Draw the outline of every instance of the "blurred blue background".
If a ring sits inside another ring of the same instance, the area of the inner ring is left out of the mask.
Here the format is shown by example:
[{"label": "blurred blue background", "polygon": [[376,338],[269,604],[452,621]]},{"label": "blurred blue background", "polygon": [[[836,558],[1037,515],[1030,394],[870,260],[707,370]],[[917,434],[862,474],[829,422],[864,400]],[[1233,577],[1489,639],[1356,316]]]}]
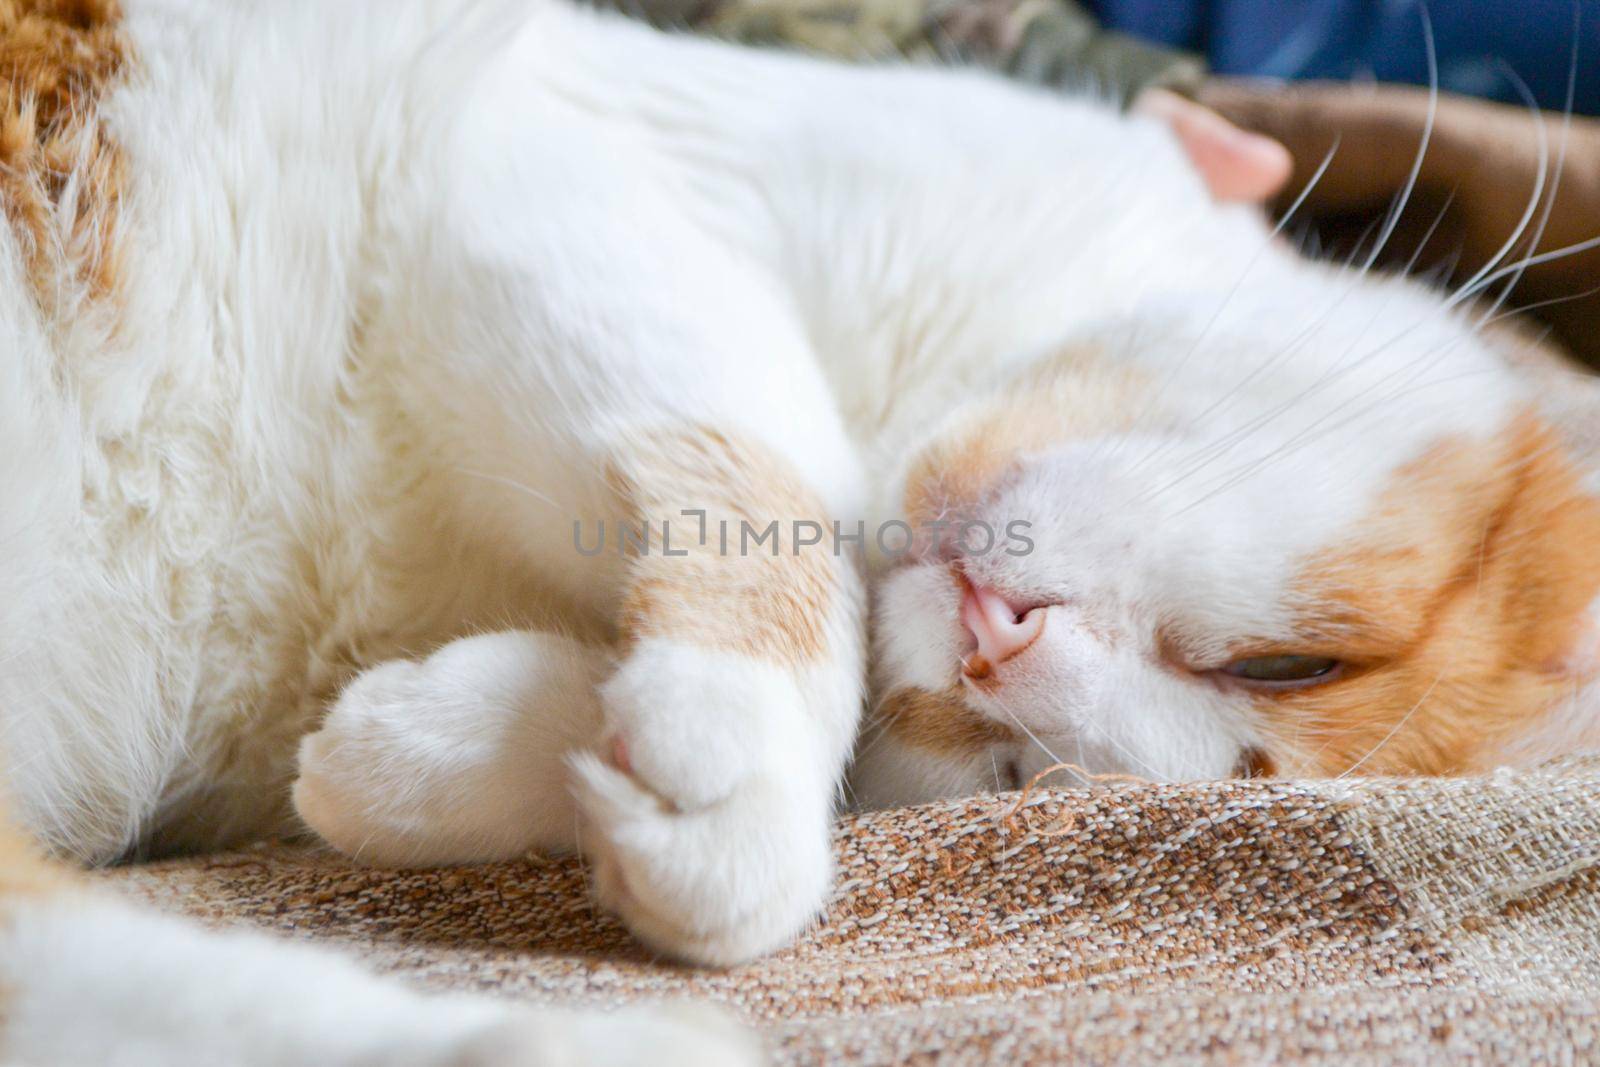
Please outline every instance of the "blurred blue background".
[{"label": "blurred blue background", "polygon": [[[1420,0],[1089,0],[1089,5],[1108,27],[1205,55],[1215,73],[1298,79],[1371,77],[1378,80],[1426,84],[1428,72]],[[1510,102],[1520,101],[1511,70],[1526,83],[1541,107],[1559,111],[1565,104],[1575,23],[1579,49],[1574,111],[1600,115],[1600,0],[1435,0],[1426,7],[1433,26],[1441,89]]]}]

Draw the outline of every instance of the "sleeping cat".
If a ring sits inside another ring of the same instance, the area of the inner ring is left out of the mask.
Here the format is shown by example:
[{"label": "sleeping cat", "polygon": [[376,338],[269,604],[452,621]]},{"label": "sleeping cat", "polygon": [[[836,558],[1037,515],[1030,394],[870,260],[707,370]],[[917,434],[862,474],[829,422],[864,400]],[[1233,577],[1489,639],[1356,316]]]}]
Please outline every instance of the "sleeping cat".
[{"label": "sleeping cat", "polygon": [[[591,861],[597,897],[653,948],[693,962],[731,964],[785,944],[813,919],[830,887],[829,829],[864,703],[869,709],[849,784],[861,803],[888,804],[1017,785],[1055,761],[1167,780],[1241,774],[1458,773],[1594,742],[1600,515],[1592,484],[1460,307],[1411,283],[1299,260],[1248,207],[1219,205],[1166,124],[949,70],[844,67],[659,34],[548,0],[219,1],[0,0],[0,185],[10,225],[0,230],[0,545],[0,747],[12,820],[48,853],[86,863],[226,845],[307,825],[346,854],[384,864],[465,862],[576,848]],[[17,838],[0,843],[0,1056],[28,1063],[119,1062],[739,1062],[751,1053],[737,1035],[682,1009],[564,1015],[477,1001],[427,1000],[300,949],[187,929],[90,895]]]}]

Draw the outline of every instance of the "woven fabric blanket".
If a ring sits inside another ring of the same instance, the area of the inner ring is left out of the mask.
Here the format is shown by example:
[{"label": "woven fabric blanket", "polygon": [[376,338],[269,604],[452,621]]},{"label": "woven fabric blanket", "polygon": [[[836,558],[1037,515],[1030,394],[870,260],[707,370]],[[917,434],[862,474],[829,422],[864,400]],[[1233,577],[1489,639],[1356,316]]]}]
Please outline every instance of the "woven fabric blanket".
[{"label": "woven fabric blanket", "polygon": [[576,860],[535,860],[474,868],[413,871],[375,870],[280,846],[105,872],[107,882],[164,909],[220,926],[250,926],[342,948],[380,969],[434,989],[484,991],[530,1001],[605,1004],[693,996],[723,1002],[765,1033],[777,1063],[997,1063],[1600,1062],[1600,758],[1474,779],[1132,785],[980,798],[849,817],[837,829],[841,881],[826,919],[791,949],[732,971],[691,970],[653,958],[586,901],[583,868]]}]

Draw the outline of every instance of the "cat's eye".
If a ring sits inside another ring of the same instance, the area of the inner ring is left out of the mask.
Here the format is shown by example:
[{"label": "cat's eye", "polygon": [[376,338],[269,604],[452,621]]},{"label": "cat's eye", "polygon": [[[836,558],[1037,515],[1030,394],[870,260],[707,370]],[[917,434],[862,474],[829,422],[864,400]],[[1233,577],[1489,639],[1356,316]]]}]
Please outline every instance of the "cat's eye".
[{"label": "cat's eye", "polygon": [[1331,680],[1338,672],[1342,662],[1334,658],[1306,655],[1283,654],[1250,657],[1237,660],[1222,668],[1222,674],[1246,683],[1278,688],[1289,688],[1318,684]]}]

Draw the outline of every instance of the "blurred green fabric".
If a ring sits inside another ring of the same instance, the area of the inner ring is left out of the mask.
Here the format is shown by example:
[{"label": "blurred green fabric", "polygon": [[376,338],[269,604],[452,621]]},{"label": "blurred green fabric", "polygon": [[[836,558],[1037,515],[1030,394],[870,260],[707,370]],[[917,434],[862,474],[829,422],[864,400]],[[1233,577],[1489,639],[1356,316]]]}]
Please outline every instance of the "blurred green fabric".
[{"label": "blurred green fabric", "polygon": [[1033,84],[1103,93],[1125,103],[1145,87],[1156,85],[1185,90],[1197,83],[1206,68],[1194,55],[1158,47],[1102,28],[1089,13],[1071,0],[610,0],[620,11],[641,17],[662,28],[688,29],[754,45],[793,47],[853,61],[893,56],[984,64]]}]

